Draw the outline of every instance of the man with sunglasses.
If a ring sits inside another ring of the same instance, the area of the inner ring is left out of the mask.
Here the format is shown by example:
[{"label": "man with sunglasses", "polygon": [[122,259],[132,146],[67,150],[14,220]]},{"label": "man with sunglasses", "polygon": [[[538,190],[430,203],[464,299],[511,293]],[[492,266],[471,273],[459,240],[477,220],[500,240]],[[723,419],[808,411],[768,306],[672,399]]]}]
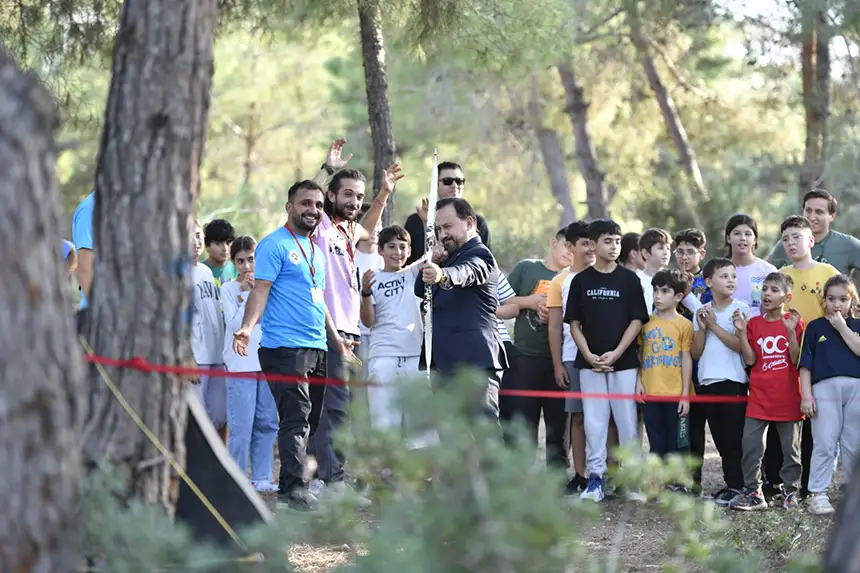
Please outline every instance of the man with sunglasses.
[{"label": "man with sunglasses", "polygon": [[[428,208],[427,199],[422,199],[422,204],[418,211],[407,218],[404,227],[411,237],[412,252],[406,263],[407,265],[422,258],[425,252],[426,242],[426,225]],[[446,161],[438,165],[438,200],[450,197],[461,198],[463,194],[466,180],[461,167],[457,163]],[[477,232],[485,246],[490,250],[490,232],[486,221],[481,215],[477,215]]]}]

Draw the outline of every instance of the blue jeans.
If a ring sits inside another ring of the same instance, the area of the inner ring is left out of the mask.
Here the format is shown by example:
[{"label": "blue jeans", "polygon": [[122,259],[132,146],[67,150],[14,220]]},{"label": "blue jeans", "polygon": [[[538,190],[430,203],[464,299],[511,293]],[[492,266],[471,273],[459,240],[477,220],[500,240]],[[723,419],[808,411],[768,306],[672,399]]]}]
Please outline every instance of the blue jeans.
[{"label": "blue jeans", "polygon": [[242,472],[246,473],[250,454],[251,481],[273,480],[273,463],[274,445],[278,430],[278,414],[273,395],[267,382],[248,379],[232,378],[228,376],[226,385],[227,395],[227,415],[229,431],[228,444],[228,451],[236,461]]}]

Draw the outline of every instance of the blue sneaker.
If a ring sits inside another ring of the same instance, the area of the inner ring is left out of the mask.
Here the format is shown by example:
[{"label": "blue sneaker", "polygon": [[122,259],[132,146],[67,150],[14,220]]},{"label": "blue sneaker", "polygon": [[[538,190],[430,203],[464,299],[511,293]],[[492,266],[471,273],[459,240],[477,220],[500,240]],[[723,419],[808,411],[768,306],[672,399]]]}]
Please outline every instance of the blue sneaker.
[{"label": "blue sneaker", "polygon": [[602,476],[595,474],[590,474],[586,489],[580,495],[580,499],[585,500],[591,500],[595,502],[599,502],[604,500],[604,482]]}]

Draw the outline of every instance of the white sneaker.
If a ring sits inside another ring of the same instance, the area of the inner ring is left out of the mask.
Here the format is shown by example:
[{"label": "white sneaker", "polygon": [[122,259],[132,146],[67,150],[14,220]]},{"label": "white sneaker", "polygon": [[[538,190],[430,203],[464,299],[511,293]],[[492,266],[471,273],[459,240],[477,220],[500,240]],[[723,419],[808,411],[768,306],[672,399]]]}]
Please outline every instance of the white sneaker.
[{"label": "white sneaker", "polygon": [[310,493],[317,497],[318,497],[325,491],[327,487],[326,483],[322,480],[318,479],[315,479],[310,482],[309,489]]},{"label": "white sneaker", "polygon": [[639,491],[626,491],[626,500],[639,503],[647,503],[648,499],[647,495]]},{"label": "white sneaker", "polygon": [[262,480],[258,481],[252,481],[253,486],[257,492],[266,493],[277,492],[279,488],[277,484],[274,483],[270,480]]},{"label": "white sneaker", "polygon": [[809,511],[815,515],[825,515],[832,514],[836,511],[831,504],[826,493],[815,493],[812,497],[809,503]]},{"label": "white sneaker", "polygon": [[604,500],[604,486],[602,477],[595,474],[591,474],[588,480],[586,489],[580,494],[579,498],[582,500],[588,500],[596,502],[600,502]]}]

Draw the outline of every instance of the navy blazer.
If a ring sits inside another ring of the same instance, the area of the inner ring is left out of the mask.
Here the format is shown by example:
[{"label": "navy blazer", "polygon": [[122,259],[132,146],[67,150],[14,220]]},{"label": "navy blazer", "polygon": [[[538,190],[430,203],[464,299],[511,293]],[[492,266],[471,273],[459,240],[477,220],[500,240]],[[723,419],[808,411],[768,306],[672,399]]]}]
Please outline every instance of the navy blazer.
[{"label": "navy blazer", "polygon": [[[508,367],[506,354],[496,326],[496,310],[498,306],[497,290],[500,272],[493,256],[478,235],[470,240],[441,265],[449,280],[450,288],[443,288],[437,285],[433,285],[433,365],[437,371],[447,374],[453,373],[458,365],[467,365],[483,369],[503,370]],[[423,298],[426,289],[420,273],[415,282],[414,291],[416,296]]]}]

